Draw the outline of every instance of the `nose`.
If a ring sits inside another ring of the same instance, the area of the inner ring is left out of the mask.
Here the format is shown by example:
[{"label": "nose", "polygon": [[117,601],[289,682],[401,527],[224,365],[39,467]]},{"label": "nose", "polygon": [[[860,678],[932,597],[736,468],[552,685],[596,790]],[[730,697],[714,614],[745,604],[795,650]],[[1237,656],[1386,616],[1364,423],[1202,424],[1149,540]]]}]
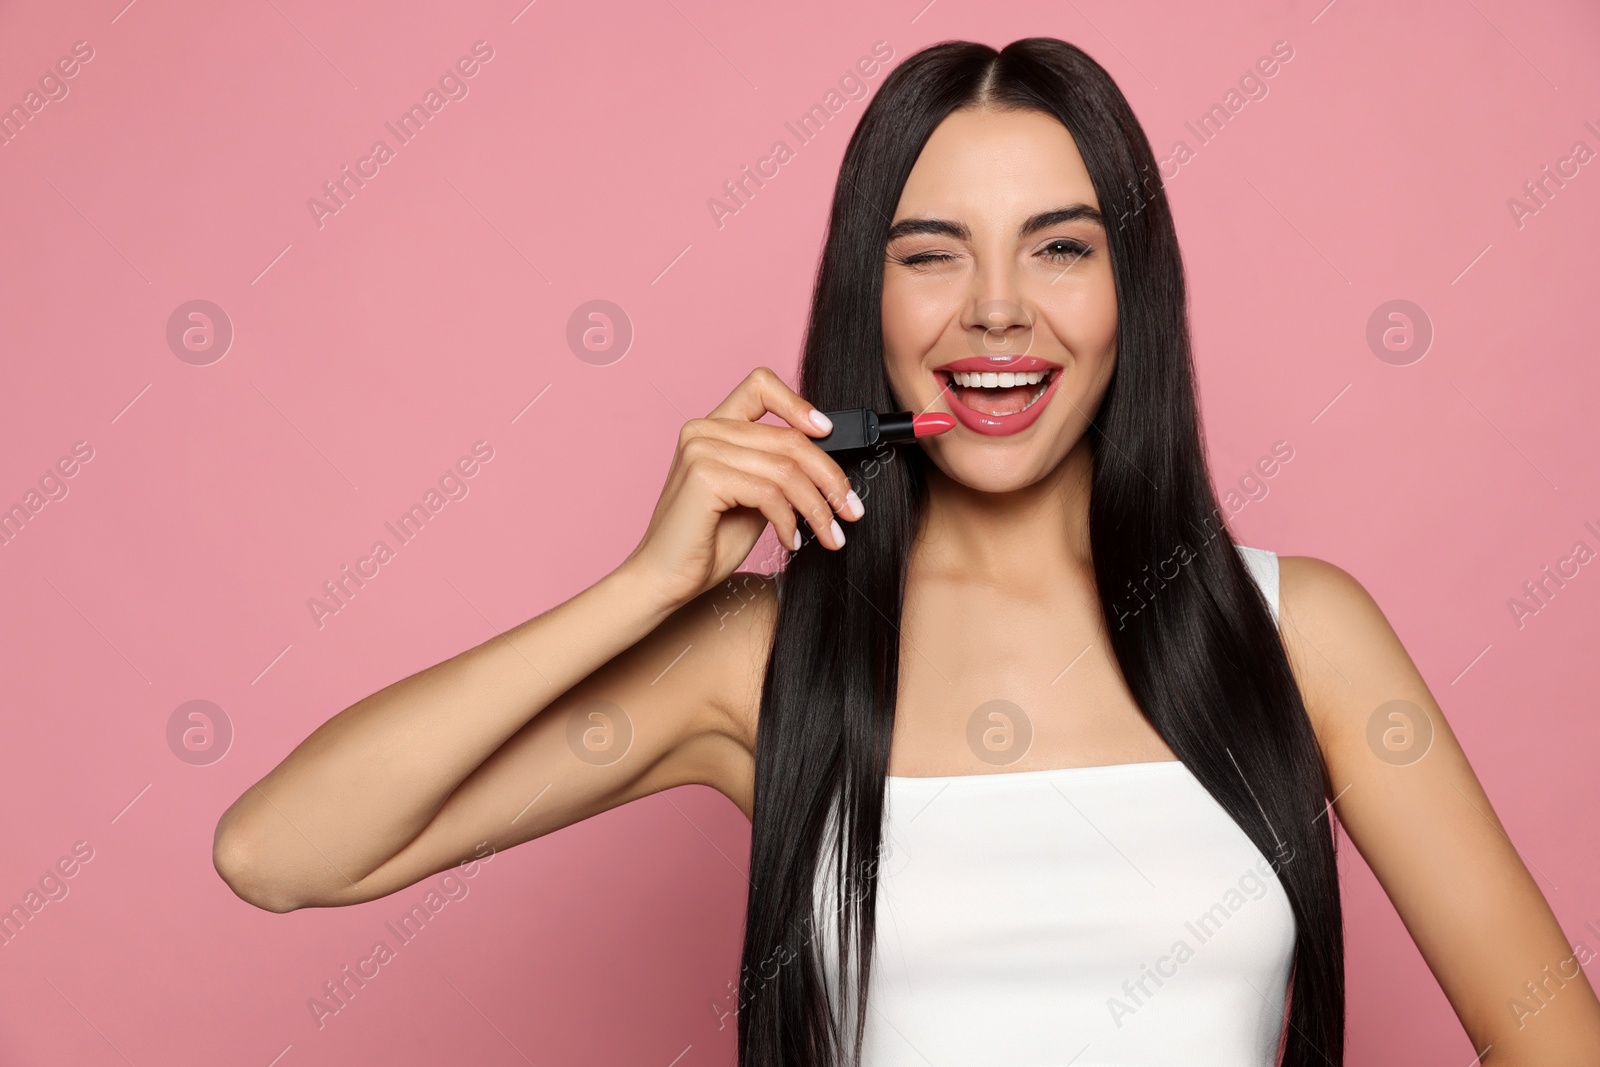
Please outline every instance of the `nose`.
[{"label": "nose", "polygon": [[1031,346],[1033,335],[1033,317],[1026,308],[1009,297],[992,295],[987,298],[975,300],[962,319],[970,350],[977,356],[1017,355],[1026,353]]}]

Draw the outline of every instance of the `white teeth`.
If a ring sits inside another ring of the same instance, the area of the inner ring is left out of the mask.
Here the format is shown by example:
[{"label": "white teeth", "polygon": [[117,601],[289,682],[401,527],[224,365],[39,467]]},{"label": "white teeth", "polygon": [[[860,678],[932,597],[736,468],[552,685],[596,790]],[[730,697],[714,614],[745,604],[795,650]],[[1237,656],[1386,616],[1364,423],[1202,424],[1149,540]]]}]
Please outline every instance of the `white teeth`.
[{"label": "white teeth", "polygon": [[1049,372],[1043,371],[1033,372],[952,372],[951,377],[954,384],[971,388],[1009,388],[1025,385],[1034,385],[1044,380]]}]

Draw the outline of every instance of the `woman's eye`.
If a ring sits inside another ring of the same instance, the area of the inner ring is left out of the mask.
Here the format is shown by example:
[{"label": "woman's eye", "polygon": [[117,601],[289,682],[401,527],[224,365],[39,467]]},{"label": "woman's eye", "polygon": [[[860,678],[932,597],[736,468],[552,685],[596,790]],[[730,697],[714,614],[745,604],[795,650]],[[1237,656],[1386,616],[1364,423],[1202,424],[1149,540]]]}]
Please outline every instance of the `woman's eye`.
[{"label": "woman's eye", "polygon": [[[1037,254],[1059,265],[1068,265],[1091,254],[1092,250],[1088,245],[1073,239],[1062,238],[1051,241]],[[939,263],[954,260],[956,256],[932,251],[905,255],[896,255],[891,257],[899,264],[912,267]]]},{"label": "woman's eye", "polygon": [[1088,246],[1078,241],[1069,239],[1057,239],[1048,243],[1039,254],[1057,263],[1068,263],[1084,257],[1090,254],[1091,250]]}]

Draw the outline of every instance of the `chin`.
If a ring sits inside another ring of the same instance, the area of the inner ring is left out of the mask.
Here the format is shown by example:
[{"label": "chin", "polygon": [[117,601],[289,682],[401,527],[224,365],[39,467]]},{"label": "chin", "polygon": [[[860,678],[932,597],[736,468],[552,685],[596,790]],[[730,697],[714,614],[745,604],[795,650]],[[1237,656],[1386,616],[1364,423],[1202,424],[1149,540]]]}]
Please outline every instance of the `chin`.
[{"label": "chin", "polygon": [[959,428],[926,448],[930,462],[952,481],[975,491],[999,494],[1024,489],[1045,479],[1060,463],[1063,458],[1054,438],[1030,432],[1025,439],[963,439],[955,436],[961,432]]}]

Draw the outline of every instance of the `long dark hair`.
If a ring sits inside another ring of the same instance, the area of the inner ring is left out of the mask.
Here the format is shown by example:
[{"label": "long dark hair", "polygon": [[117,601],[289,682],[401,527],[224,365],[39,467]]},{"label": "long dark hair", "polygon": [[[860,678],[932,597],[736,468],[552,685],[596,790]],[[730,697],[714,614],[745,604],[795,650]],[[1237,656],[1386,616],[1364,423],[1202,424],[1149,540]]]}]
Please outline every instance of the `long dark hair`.
[{"label": "long dark hair", "polygon": [[[1162,738],[1265,856],[1293,857],[1277,869],[1297,926],[1282,1052],[1284,1065],[1342,1063],[1344,1012],[1342,924],[1331,818],[1323,818],[1327,771],[1269,608],[1234,545],[1207,475],[1194,389],[1183,270],[1172,217],[1146,135],[1109,74],[1081,50],[1058,39],[1020,39],[1000,51],[974,42],[940,42],[909,57],[889,75],[865,112],[844,154],[815,287],[800,376],[800,392],[819,408],[898,409],[885,369],[880,317],[885,238],[904,183],[930,133],[952,110],[975,105],[1038,111],[1056,117],[1075,138],[1105,217],[1118,311],[1115,371],[1087,432],[1093,459],[1089,526],[1095,580],[1115,656],[1135,700]],[[841,552],[806,544],[778,575],[778,611],[758,722],[749,894],[741,970],[738,1046],[740,1067],[821,1066],[859,1062],[875,934],[876,881],[900,655],[899,628],[909,553],[926,504],[925,456],[915,447],[846,468],[870,504]],[[820,915],[812,887],[823,868],[833,875],[832,907]],[[826,976],[818,935],[833,930],[840,971]],[[855,990],[841,1009],[824,981],[843,987],[853,965]]]}]

